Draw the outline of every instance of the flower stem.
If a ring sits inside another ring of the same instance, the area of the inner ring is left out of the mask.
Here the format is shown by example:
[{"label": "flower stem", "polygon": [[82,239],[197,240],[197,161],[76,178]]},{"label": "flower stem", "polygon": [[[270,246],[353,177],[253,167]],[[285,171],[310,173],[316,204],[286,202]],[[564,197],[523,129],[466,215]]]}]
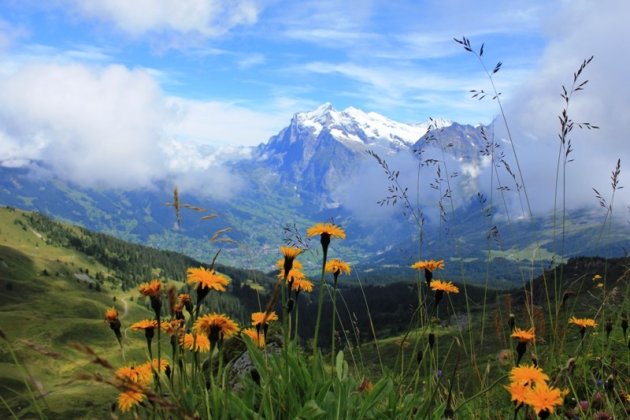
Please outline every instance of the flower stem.
[{"label": "flower stem", "polygon": [[321,315],[323,304],[324,293],[325,281],[325,269],[327,257],[327,246],[323,246],[323,255],[321,275],[320,284],[319,296],[318,301],[318,308],[315,327],[313,343],[313,353],[315,354],[317,349],[319,333],[319,329],[321,320]]}]

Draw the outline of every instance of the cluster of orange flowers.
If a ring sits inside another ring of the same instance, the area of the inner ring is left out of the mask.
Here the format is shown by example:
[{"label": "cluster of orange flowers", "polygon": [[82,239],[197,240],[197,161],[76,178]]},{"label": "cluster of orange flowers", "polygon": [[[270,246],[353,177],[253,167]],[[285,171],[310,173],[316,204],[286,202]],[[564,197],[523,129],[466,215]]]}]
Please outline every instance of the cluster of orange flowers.
[{"label": "cluster of orange flowers", "polygon": [[429,289],[435,292],[435,304],[436,308],[445,293],[451,293],[455,294],[459,293],[459,288],[449,281],[445,281],[436,279],[433,279],[433,272],[438,269],[444,269],[444,260],[420,260],[411,265],[411,268],[419,271],[424,270],[425,280]]},{"label": "cluster of orange flowers", "polygon": [[513,367],[510,373],[510,384],[505,388],[511,393],[511,400],[516,404],[516,410],[519,410],[523,405],[527,405],[533,408],[540,418],[545,418],[555,411],[556,407],[562,405],[563,399],[567,392],[548,385],[549,377],[541,369],[533,365],[527,365],[529,366]]},{"label": "cluster of orange flowers", "polygon": [[116,378],[120,383],[120,387],[125,390],[118,395],[118,404],[122,412],[128,411],[135,406],[143,402],[146,396],[145,390],[152,384],[154,370],[168,375],[170,371],[170,367],[166,360],[160,360],[159,364],[157,359],[153,359],[152,361],[142,364],[134,366],[127,366],[119,368],[115,373]]},{"label": "cluster of orange flowers", "polygon": [[256,312],[251,314],[251,321],[252,327],[246,328],[241,331],[241,334],[248,337],[257,344],[258,348],[264,348],[266,344],[266,339],[268,323],[278,320],[278,315],[274,312],[267,313],[265,312]]}]

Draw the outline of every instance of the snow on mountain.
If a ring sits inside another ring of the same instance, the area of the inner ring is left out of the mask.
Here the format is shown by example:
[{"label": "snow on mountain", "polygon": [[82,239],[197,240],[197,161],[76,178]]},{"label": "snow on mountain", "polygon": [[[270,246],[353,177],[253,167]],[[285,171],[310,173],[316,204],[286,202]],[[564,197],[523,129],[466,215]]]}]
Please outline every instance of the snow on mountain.
[{"label": "snow on mountain", "polygon": [[[394,121],[374,112],[367,113],[354,107],[350,107],[338,112],[330,103],[324,103],[315,110],[296,114],[291,122],[301,129],[309,131],[315,138],[325,130],[336,140],[354,148],[361,145],[371,147],[377,145],[398,149],[405,149],[414,143],[428,131],[429,122],[417,124],[407,124]],[[451,125],[450,121],[440,119],[433,122],[437,129]]]}]

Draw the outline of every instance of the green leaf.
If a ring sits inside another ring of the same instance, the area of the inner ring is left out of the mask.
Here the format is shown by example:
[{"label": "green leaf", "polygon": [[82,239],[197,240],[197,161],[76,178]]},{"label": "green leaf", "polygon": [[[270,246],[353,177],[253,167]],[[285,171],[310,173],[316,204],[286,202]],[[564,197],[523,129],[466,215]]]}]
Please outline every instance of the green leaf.
[{"label": "green leaf", "polygon": [[320,408],[318,404],[313,400],[309,400],[303,406],[298,413],[297,417],[304,419],[312,419],[320,417],[326,414],[326,412]]},{"label": "green leaf", "polygon": [[386,395],[392,391],[393,387],[393,381],[389,378],[383,378],[375,384],[374,388],[372,389],[363,401],[363,406],[358,417],[362,418],[380,401],[384,399]]},{"label": "green leaf", "polygon": [[343,351],[339,351],[336,357],[336,373],[339,380],[340,381],[341,381],[347,378],[348,374],[348,363],[344,361],[344,356]]}]

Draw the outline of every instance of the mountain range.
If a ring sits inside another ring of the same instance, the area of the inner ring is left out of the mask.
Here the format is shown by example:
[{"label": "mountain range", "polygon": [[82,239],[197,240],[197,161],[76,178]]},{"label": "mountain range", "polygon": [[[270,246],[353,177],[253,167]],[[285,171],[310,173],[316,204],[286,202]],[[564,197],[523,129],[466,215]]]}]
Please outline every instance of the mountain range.
[{"label": "mountain range", "polygon": [[[557,222],[547,214],[527,218],[509,206],[518,200],[519,186],[502,149],[506,140],[492,138],[492,126],[473,126],[440,119],[409,125],[351,107],[339,112],[328,102],[314,110],[295,114],[286,128],[242,157],[224,160],[224,167],[241,180],[241,187],[226,200],[210,192],[180,187],[181,223],[173,210],[173,183],[167,179],[155,183],[153,188],[130,190],[87,187],[55,176],[43,161],[0,166],[0,203],[42,213],[147,245],[180,251],[207,262],[220,248],[222,263],[269,270],[277,258],[277,246],[287,241],[307,246],[304,229],[314,222],[332,220],[347,229],[348,240],[332,244],[335,254],[349,261],[376,282],[410,274],[406,267],[418,258],[442,258],[454,262],[444,275],[479,282],[490,275],[492,283],[503,287],[522,281],[526,272],[539,271],[572,255],[621,256],[627,243],[628,226],[608,230],[606,236],[601,234],[605,217],[596,209],[571,209],[561,244]],[[488,187],[482,184],[483,174],[501,171],[506,181],[497,187],[503,200],[502,207],[488,197]],[[501,158],[490,159],[490,150]],[[12,160],[0,156],[0,163]],[[196,153],[206,159],[201,148]]]}]

